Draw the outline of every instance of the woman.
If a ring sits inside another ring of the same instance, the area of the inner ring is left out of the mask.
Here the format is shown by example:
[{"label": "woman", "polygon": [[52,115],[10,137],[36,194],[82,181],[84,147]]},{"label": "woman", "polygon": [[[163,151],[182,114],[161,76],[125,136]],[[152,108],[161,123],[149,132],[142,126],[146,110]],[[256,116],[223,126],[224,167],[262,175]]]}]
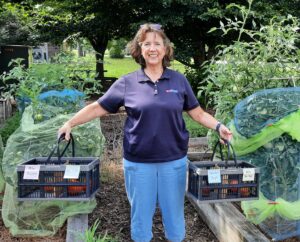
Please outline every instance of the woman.
[{"label": "woman", "polygon": [[166,238],[173,242],[181,241],[185,238],[184,202],[186,175],[187,148],[189,136],[181,112],[186,111],[195,121],[209,128],[217,130],[223,139],[230,140],[232,135],[230,131],[213,117],[202,110],[186,78],[181,74],[167,68],[173,56],[173,47],[159,24],[143,24],[130,44],[131,56],[141,65],[141,69],[119,78],[99,100],[85,107],[59,129],[59,134],[65,133],[68,140],[71,128],[107,114],[117,112],[120,106],[125,106],[128,117],[125,123],[123,147],[124,151],[124,170],[126,191],[131,207],[131,236],[134,241],[139,242],[150,241],[152,237],[152,220],[157,203],[161,209]]}]

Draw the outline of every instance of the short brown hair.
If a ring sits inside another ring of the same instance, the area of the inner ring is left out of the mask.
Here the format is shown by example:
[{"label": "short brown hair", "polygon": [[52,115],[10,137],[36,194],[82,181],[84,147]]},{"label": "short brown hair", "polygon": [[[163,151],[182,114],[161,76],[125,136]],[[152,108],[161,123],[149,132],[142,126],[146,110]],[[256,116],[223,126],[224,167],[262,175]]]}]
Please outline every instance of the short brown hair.
[{"label": "short brown hair", "polygon": [[139,64],[144,68],[146,67],[146,64],[141,52],[141,48],[140,43],[144,41],[147,33],[152,32],[156,33],[160,36],[162,37],[164,44],[166,48],[166,53],[163,59],[163,60],[162,64],[164,68],[170,66],[170,63],[173,59],[173,48],[172,44],[169,39],[164,32],[160,25],[156,24],[147,23],[140,26],[140,28],[136,34],[134,38],[128,45],[130,52],[131,56],[135,59],[135,61]]}]

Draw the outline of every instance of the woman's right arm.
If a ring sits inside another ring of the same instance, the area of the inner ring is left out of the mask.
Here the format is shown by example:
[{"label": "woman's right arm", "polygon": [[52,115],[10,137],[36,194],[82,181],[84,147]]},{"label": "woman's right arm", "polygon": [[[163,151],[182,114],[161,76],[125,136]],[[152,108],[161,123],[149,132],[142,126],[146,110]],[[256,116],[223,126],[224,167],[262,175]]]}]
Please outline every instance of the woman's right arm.
[{"label": "woman's right arm", "polygon": [[93,102],[82,109],[78,112],[69,120],[58,130],[58,134],[59,136],[64,133],[65,133],[65,139],[68,140],[70,139],[70,133],[72,128],[78,125],[83,124],[92,120],[98,117],[101,117],[109,113],[97,102]]}]

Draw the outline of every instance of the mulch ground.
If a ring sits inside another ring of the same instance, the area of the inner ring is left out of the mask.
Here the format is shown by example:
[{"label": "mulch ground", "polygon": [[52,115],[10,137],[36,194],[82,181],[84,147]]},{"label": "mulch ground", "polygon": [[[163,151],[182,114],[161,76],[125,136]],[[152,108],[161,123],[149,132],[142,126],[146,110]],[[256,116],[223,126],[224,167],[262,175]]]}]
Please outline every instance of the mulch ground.
[{"label": "mulch ground", "polygon": [[[100,223],[99,228],[96,230],[101,234],[113,235],[113,237],[117,237],[119,241],[126,242],[131,241],[130,236],[130,206],[127,199],[124,185],[122,167],[114,165],[114,167],[101,173],[104,174],[106,173],[111,174],[107,178],[103,178],[101,190],[97,195],[97,207],[89,218],[89,222],[91,225],[98,219]],[[218,241],[214,235],[203,221],[191,204],[186,200],[185,205],[186,233],[186,237],[185,242],[191,241],[196,242],[216,242]],[[157,209],[153,220],[153,241],[167,241],[164,236],[163,226],[159,209]]]}]

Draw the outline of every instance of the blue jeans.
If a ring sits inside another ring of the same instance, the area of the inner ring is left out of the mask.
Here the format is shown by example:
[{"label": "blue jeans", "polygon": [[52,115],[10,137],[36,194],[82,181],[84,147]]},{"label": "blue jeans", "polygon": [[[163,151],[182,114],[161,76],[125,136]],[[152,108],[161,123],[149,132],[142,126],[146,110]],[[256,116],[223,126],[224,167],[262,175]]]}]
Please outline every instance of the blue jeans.
[{"label": "blue jeans", "polygon": [[125,159],[124,160],[124,167],[125,183],[127,194],[131,207],[131,238],[136,242],[149,242],[152,238],[152,224],[153,216],[158,202],[161,209],[166,238],[173,242],[179,242],[183,240],[185,236],[184,205],[184,200],[186,180],[186,165],[187,158],[185,155],[182,159],[159,163],[141,163],[131,162]]}]

